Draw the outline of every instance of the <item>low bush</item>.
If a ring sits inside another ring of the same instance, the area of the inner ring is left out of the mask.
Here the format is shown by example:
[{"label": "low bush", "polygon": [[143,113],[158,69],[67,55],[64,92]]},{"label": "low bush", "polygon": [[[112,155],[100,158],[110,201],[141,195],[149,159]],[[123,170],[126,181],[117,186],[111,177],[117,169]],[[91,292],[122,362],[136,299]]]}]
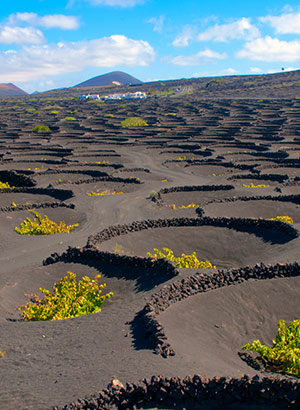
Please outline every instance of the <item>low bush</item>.
[{"label": "low bush", "polygon": [[119,192],[113,191],[115,192],[110,193],[106,191],[101,193],[95,192],[91,191],[93,192],[87,193],[88,196],[99,196],[114,195],[122,195],[123,193],[124,192]]},{"label": "low bush", "polygon": [[129,117],[121,122],[121,126],[124,127],[137,127],[148,126],[148,125],[147,121],[143,120],[142,118],[136,117]]},{"label": "low bush", "polygon": [[79,225],[78,223],[73,225],[66,225],[65,222],[61,221],[57,224],[56,222],[50,220],[46,214],[43,218],[41,214],[33,210],[29,210],[35,217],[33,221],[28,217],[21,225],[20,228],[16,226],[15,230],[18,234],[23,235],[48,235],[60,233],[70,233],[73,229]]},{"label": "low bush", "polygon": [[153,190],[152,190],[149,195],[149,198],[152,199],[153,198],[157,195],[157,191]]},{"label": "low bush", "polygon": [[274,218],[269,218],[269,220],[272,220],[279,221],[291,224],[295,223],[294,222],[292,218],[288,216],[277,216]]},{"label": "low bush", "polygon": [[60,120],[63,121],[76,121],[76,118],[71,116],[68,116],[62,119]]},{"label": "low bush", "polygon": [[39,321],[56,320],[60,320],[89,314],[98,312],[102,310],[102,305],[104,301],[112,296],[112,292],[102,295],[102,289],[106,287],[106,284],[98,284],[98,279],[102,275],[96,275],[94,280],[85,275],[77,284],[76,273],[68,272],[68,276],[66,276],[54,284],[52,293],[44,288],[39,288],[44,296],[41,300],[37,294],[25,295],[31,298],[31,302],[29,302],[25,305],[19,306],[18,310],[22,311],[25,320]]},{"label": "low bush", "polygon": [[294,320],[286,326],[285,321],[281,319],[278,323],[277,335],[273,341],[273,346],[272,348],[265,345],[258,340],[254,340],[253,343],[246,344],[241,348],[244,350],[248,350],[259,353],[266,365],[267,370],[272,371],[291,374],[300,377],[300,320]]},{"label": "low bush", "polygon": [[10,189],[15,187],[11,187],[8,182],[1,182],[0,180],[0,190],[5,189]]},{"label": "low bush", "polygon": [[191,208],[200,207],[200,205],[196,204],[192,202],[193,203],[191,203],[187,205],[182,205],[177,207],[175,204],[170,205],[173,210],[182,209]]},{"label": "low bush", "polygon": [[49,127],[45,125],[37,125],[33,127],[32,130],[36,132],[49,132],[51,131]]},{"label": "low bush", "polygon": [[5,356],[5,352],[3,352],[0,348],[0,358],[4,357]]},{"label": "low bush", "polygon": [[164,253],[160,250],[154,247],[154,255],[149,252],[146,255],[154,259],[164,258],[172,262],[179,268],[189,268],[212,269],[216,269],[216,267],[212,265],[209,261],[199,261],[196,255],[196,252],[194,252],[190,255],[185,255],[187,254],[182,253],[180,257],[175,257],[173,251],[168,248],[163,248]]},{"label": "low bush", "polygon": [[256,185],[252,184],[254,183],[250,183],[250,185],[244,184],[243,185],[244,188],[265,188],[271,186],[269,185],[264,184]]}]

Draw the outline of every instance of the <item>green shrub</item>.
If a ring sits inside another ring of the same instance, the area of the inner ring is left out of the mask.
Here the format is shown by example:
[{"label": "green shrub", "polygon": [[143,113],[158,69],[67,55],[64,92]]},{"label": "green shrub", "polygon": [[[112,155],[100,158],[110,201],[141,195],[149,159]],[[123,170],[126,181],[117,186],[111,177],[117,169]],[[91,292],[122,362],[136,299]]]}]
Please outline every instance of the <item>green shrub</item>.
[{"label": "green shrub", "polygon": [[300,320],[294,320],[286,327],[284,319],[278,322],[277,336],[273,340],[273,347],[271,348],[265,345],[258,340],[254,340],[253,343],[246,344],[241,348],[244,350],[248,350],[259,353],[266,363],[267,370],[291,374],[296,376],[300,376]]},{"label": "green shrub", "polygon": [[115,116],[112,114],[106,114],[105,117],[112,118]]},{"label": "green shrub", "polygon": [[94,280],[85,275],[77,284],[76,273],[68,272],[68,276],[66,276],[54,284],[52,293],[48,290],[41,288],[40,289],[44,296],[41,300],[37,294],[25,295],[31,298],[32,302],[29,302],[25,305],[19,306],[18,309],[22,311],[25,320],[39,321],[54,320],[60,320],[95,313],[101,311],[103,302],[112,296],[112,291],[101,296],[102,289],[106,287],[106,284],[98,284],[98,279],[102,275],[96,275]]},{"label": "green shrub", "polygon": [[58,224],[55,222],[50,220],[46,214],[43,218],[37,211],[29,210],[29,212],[33,213],[35,217],[33,221],[30,218],[26,218],[19,228],[17,226],[15,229],[16,232],[21,235],[48,235],[60,233],[70,233],[73,229],[79,225],[78,223],[73,225],[67,225],[62,221]]},{"label": "green shrub", "polygon": [[49,132],[51,131],[49,127],[45,125],[36,125],[32,130],[36,132]]},{"label": "green shrub", "polygon": [[76,121],[76,118],[71,116],[68,116],[64,118],[60,121]]},{"label": "green shrub", "polygon": [[212,265],[209,261],[199,261],[196,255],[196,252],[194,252],[190,255],[183,254],[179,257],[175,257],[173,251],[168,248],[163,248],[165,253],[154,247],[154,255],[149,252],[146,255],[154,259],[164,258],[172,262],[179,268],[192,268],[211,269],[215,269],[216,267]]},{"label": "green shrub", "polygon": [[137,127],[148,126],[148,125],[147,121],[143,120],[142,118],[136,117],[129,117],[121,122],[121,126],[124,127]]},{"label": "green shrub", "polygon": [[154,190],[150,192],[149,197],[150,199],[154,198],[157,194],[157,191]]}]

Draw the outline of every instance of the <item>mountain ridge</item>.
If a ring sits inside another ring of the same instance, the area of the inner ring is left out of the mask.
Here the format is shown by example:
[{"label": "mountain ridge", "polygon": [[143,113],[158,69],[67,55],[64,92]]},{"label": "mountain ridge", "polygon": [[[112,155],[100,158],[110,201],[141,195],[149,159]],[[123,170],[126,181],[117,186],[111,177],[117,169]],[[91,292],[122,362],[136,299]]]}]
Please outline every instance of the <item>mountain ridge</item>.
[{"label": "mountain ridge", "polygon": [[116,85],[136,85],[143,84],[143,82],[132,76],[124,72],[117,71],[113,71],[115,72],[112,72],[97,76],[89,79],[85,81],[74,86],[74,88],[87,87],[101,86]]},{"label": "mountain ridge", "polygon": [[0,97],[20,96],[24,96],[29,94],[12,83],[0,83]]}]

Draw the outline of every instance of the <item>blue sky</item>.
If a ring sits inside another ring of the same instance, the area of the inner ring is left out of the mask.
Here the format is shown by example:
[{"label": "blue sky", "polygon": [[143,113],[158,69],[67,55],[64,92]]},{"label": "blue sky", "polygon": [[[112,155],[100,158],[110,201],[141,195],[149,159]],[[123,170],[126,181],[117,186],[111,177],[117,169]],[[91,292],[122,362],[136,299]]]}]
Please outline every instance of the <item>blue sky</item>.
[{"label": "blue sky", "polygon": [[0,12],[0,83],[11,82],[29,92],[72,86],[91,77],[113,71],[124,71],[144,81],[219,75],[252,74],[279,72],[283,66],[287,71],[300,68],[300,1],[254,0],[249,1],[233,0],[188,0],[184,1],[156,0],[28,0],[2,1]]}]

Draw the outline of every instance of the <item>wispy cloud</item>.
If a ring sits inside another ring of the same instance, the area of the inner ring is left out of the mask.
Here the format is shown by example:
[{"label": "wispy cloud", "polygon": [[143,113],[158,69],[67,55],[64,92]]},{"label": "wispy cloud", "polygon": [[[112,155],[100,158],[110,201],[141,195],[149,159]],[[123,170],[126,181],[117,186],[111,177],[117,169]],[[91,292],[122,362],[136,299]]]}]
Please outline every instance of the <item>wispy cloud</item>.
[{"label": "wispy cloud", "polygon": [[193,55],[187,56],[182,56],[184,55],[174,57],[171,61],[173,64],[183,66],[189,66],[198,65],[205,62],[205,61],[214,59],[218,60],[222,59],[226,59],[227,56],[226,53],[218,53],[213,51],[209,49],[205,49],[205,50],[199,52]]},{"label": "wispy cloud", "polygon": [[280,16],[272,16],[270,15],[263,17],[260,18],[260,21],[264,23],[268,24],[275,29],[275,32],[279,34],[300,34],[300,12],[296,13],[290,13],[284,14]]},{"label": "wispy cloud", "polygon": [[187,26],[184,26],[181,32],[175,39],[172,44],[173,46],[178,47],[184,47],[188,46],[195,36],[195,28],[189,25],[185,25]]},{"label": "wispy cloud", "polygon": [[153,24],[153,30],[157,32],[162,32],[164,23],[165,16],[163,15],[158,16],[160,17],[153,17],[146,21],[149,23]]},{"label": "wispy cloud", "polygon": [[218,76],[233,75],[238,74],[238,71],[236,69],[229,67],[229,68],[219,71],[215,72],[209,71],[195,72],[197,73],[192,74],[192,77],[208,77],[206,76],[213,77]]},{"label": "wispy cloud", "polygon": [[135,6],[139,4],[143,4],[145,0],[86,0],[89,1],[92,5],[107,6],[112,6],[127,7],[131,7]]},{"label": "wispy cloud", "polygon": [[300,41],[282,41],[277,38],[273,38],[269,36],[264,37],[256,39],[252,41],[247,42],[242,50],[238,51],[236,55],[239,58],[247,58],[251,60],[255,60],[269,62],[277,61],[280,62],[286,62],[295,61],[300,59]]},{"label": "wispy cloud", "polygon": [[136,40],[128,38],[122,35],[113,35],[109,37],[105,37],[84,42],[63,42],[56,44],[50,44],[26,46],[19,51],[12,50],[0,53],[0,82],[20,82],[31,81],[65,73],[78,72],[87,67],[112,67],[121,65],[132,66],[146,66],[155,59],[155,52],[148,42],[141,40]]},{"label": "wispy cloud", "polygon": [[251,24],[250,19],[244,17],[232,23],[219,25],[219,24],[214,25],[198,35],[197,38],[198,41],[207,41],[226,42],[231,40],[240,39],[252,39],[260,35],[259,29],[255,25]]},{"label": "wispy cloud", "polygon": [[14,14],[9,17],[9,21],[11,25],[16,24],[22,23],[26,23],[32,26],[40,26],[46,28],[58,28],[66,30],[70,30],[77,29],[80,25],[78,18],[75,16],[70,16],[59,14],[40,16],[38,14],[29,12],[19,12]]}]

